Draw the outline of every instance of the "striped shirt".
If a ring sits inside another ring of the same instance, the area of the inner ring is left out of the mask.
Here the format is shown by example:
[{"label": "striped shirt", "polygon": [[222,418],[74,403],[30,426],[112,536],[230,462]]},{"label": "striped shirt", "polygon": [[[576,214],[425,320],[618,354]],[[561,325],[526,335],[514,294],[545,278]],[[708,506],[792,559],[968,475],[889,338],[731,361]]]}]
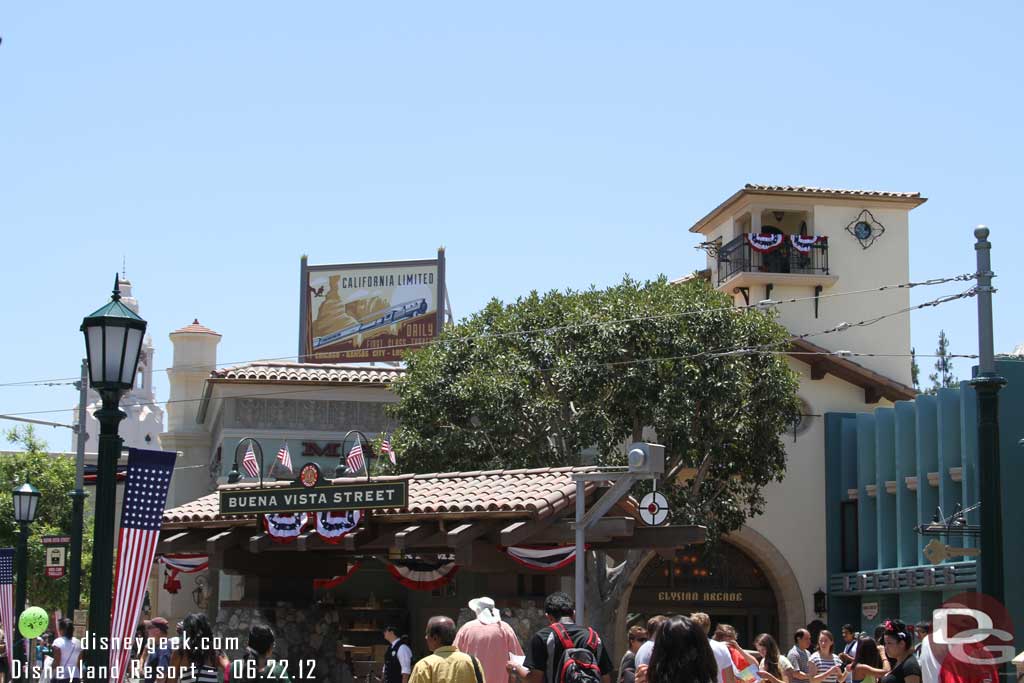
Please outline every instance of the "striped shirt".
[{"label": "striped shirt", "polygon": [[[840,660],[833,654],[824,656],[819,652],[815,652],[810,658],[811,675],[820,675],[832,668],[841,664]],[[824,679],[825,683],[837,683],[841,674],[833,674]]]},{"label": "striped shirt", "polygon": [[796,645],[788,652],[788,658],[793,667],[805,674],[809,674],[809,653],[805,650]]}]

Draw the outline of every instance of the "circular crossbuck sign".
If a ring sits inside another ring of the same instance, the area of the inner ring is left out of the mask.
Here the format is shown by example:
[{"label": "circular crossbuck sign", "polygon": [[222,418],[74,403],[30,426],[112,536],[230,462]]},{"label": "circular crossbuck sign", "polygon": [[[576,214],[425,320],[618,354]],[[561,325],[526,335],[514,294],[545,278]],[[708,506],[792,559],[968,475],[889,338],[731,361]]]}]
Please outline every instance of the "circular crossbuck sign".
[{"label": "circular crossbuck sign", "polygon": [[652,492],[645,495],[641,500],[639,506],[639,512],[642,519],[647,525],[656,526],[663,524],[667,520],[669,509],[668,501],[663,494],[656,492]]}]

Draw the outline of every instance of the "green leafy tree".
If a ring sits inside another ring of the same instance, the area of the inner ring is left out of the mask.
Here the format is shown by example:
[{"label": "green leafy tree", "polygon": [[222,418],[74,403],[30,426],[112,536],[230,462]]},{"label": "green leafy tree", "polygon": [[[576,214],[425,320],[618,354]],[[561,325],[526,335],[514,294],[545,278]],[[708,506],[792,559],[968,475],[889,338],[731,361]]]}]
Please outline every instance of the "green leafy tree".
[{"label": "green leafy tree", "polygon": [[916,351],[913,347],[911,350],[911,371],[912,385],[916,390],[920,391],[919,377],[920,373],[920,368],[916,360]]},{"label": "green leafy tree", "polygon": [[953,362],[950,357],[949,346],[949,341],[944,330],[940,330],[936,352],[936,361],[934,365],[936,372],[929,374],[929,379],[931,386],[927,393],[933,394],[937,393],[939,389],[954,386],[958,383],[953,374]]},{"label": "green leafy tree", "polygon": [[[7,439],[18,444],[25,450],[0,458],[0,546],[17,547],[21,527],[13,519],[12,489],[28,481],[41,492],[35,520],[30,526],[27,593],[27,603],[39,606],[51,613],[56,610],[66,611],[69,577],[54,579],[45,576],[45,560],[41,537],[51,535],[72,535],[72,501],[69,494],[74,488],[75,466],[74,459],[47,454],[46,443],[39,439],[32,426],[10,430],[7,434]],[[86,519],[83,555],[82,600],[85,605],[88,599],[88,573],[91,562],[92,538],[92,523]]]},{"label": "green leafy tree", "polygon": [[[443,331],[441,341],[409,355],[406,374],[392,386],[400,400],[389,408],[401,425],[394,438],[401,450],[399,467],[408,472],[578,465],[584,452],[597,464],[624,464],[625,443],[642,440],[647,427],[666,448],[666,475],[661,489],[671,500],[674,523],[707,525],[710,542],[764,510],[763,486],[784,476],[786,455],[781,437],[800,410],[796,376],[780,353],[713,354],[709,352],[759,347],[780,350],[789,333],[764,312],[732,309],[732,301],[702,281],[673,285],[664,278],[643,284],[628,278],[605,290],[533,293],[508,305],[493,299],[482,311]],[[610,567],[602,554],[589,553],[588,615],[605,627],[630,575],[647,556],[632,550],[621,564]]]}]

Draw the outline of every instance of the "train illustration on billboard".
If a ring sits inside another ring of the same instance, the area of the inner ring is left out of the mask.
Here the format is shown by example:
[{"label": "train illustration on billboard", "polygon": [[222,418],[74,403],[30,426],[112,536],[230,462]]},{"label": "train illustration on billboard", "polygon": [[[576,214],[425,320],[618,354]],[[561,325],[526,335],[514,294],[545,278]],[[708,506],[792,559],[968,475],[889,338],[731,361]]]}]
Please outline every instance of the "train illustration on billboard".
[{"label": "train illustration on billboard", "polygon": [[316,350],[354,336],[359,340],[375,330],[389,326],[397,325],[401,321],[425,314],[428,309],[427,299],[423,298],[392,306],[369,320],[350,326],[327,335],[313,338],[313,349]]}]

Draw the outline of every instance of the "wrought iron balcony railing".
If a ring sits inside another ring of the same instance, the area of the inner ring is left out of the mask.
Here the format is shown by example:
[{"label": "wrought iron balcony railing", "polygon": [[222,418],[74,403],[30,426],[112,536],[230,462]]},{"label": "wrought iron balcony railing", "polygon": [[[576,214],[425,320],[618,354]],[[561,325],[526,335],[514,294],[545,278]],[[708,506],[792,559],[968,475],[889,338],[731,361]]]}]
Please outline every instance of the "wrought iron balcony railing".
[{"label": "wrought iron balcony railing", "polygon": [[797,235],[743,234],[719,248],[718,256],[718,284],[720,285],[738,273],[744,272],[829,275],[827,236],[806,237]]}]

